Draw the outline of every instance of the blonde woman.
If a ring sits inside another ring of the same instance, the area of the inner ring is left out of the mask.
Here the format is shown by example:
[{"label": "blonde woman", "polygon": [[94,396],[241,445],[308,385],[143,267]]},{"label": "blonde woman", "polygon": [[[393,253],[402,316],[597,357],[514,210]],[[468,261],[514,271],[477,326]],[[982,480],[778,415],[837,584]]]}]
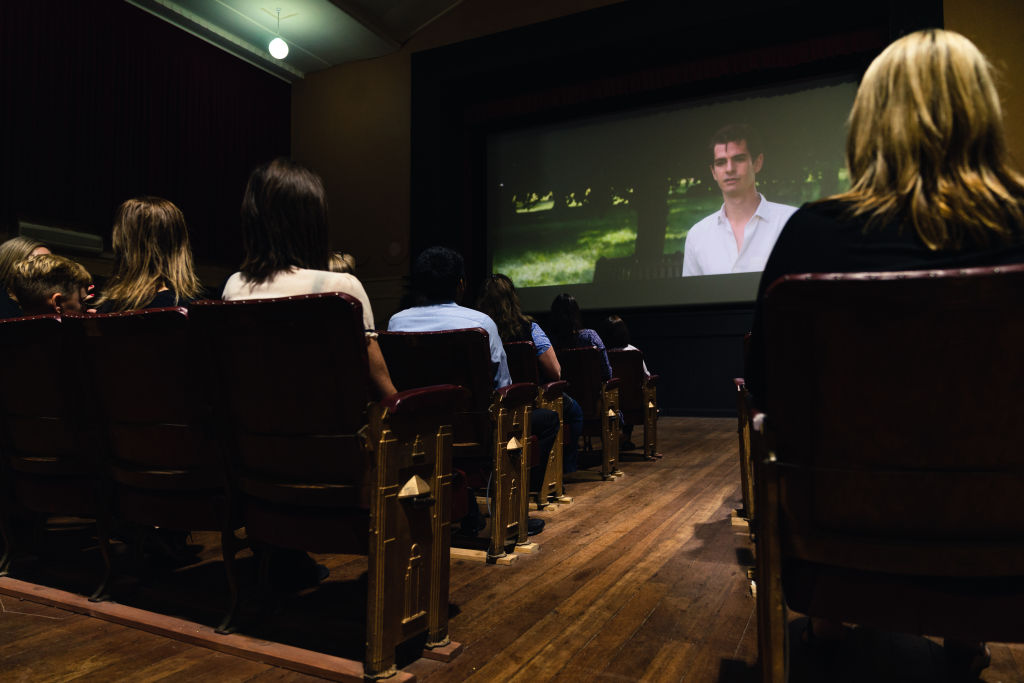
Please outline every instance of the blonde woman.
[{"label": "blonde woman", "polygon": [[[988,59],[965,37],[950,31],[931,29],[912,33],[892,43],[871,63],[860,85],[848,122],[847,159],[852,185],[848,192],[803,206],[786,224],[768,261],[761,280],[758,302],[770,284],[785,274],[808,272],[843,272],[962,267],[1024,262],[1024,178],[1007,164],[1001,108]],[[765,361],[760,343],[760,304],[755,313],[751,363],[746,374],[749,388],[762,403],[766,390],[761,369]]]},{"label": "blonde woman", "polygon": [[[763,272],[755,315],[751,359],[745,375],[756,402],[762,406],[772,387],[765,386],[763,367],[772,360],[764,356],[761,327],[761,303],[766,288],[781,276],[791,273],[873,271],[964,267],[1024,262],[1024,177],[1009,167],[1006,157],[1002,115],[989,61],[966,37],[950,31],[931,29],[913,33],[892,43],[871,63],[860,85],[848,122],[847,159],[852,185],[850,191],[803,207],[786,223]],[[946,639],[946,650],[962,671],[974,676],[989,663],[989,654],[984,644]],[[835,640],[844,634],[841,623],[813,618],[807,640]]]},{"label": "blonde woman", "polygon": [[112,237],[114,257],[113,273],[106,285],[102,296],[97,303],[98,311],[102,313],[187,304],[201,294],[202,286],[194,271],[188,232],[183,214],[172,202],[158,197],[144,196],[125,201],[117,210]]},{"label": "blonde woman", "polygon": [[31,256],[50,253],[49,249],[39,241],[23,236],[17,236],[0,244],[0,318],[9,318],[24,315],[17,301],[10,295],[10,288],[13,272],[17,264]]}]

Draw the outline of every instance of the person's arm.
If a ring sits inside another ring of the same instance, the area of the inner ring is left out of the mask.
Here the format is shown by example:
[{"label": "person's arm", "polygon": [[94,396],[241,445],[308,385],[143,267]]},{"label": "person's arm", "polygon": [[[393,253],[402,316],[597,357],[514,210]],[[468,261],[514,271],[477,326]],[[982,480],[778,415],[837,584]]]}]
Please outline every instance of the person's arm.
[{"label": "person's arm", "polygon": [[560,365],[554,350],[552,347],[548,347],[537,359],[542,380],[555,381],[560,380]]},{"label": "person's arm", "polygon": [[581,336],[585,334],[584,340],[596,347],[601,351],[603,361],[602,376],[602,380],[609,380],[613,375],[605,346],[597,332],[591,329],[587,329],[581,332]]},{"label": "person's arm", "polygon": [[536,322],[531,322],[531,336],[537,351],[537,361],[539,368],[539,373],[542,380],[553,381],[558,381],[561,377],[561,369],[554,350],[547,335],[539,326]]},{"label": "person's arm", "polygon": [[370,379],[374,387],[378,399],[387,398],[397,392],[393,384],[385,361],[376,338],[367,336],[367,350]]}]

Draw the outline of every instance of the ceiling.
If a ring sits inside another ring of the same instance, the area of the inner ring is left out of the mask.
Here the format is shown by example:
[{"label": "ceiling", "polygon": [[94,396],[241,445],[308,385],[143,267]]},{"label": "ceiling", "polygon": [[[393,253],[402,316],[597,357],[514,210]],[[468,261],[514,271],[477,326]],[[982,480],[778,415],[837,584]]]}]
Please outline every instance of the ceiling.
[{"label": "ceiling", "polygon": [[[299,80],[309,73],[347,62],[377,57],[396,51],[418,31],[463,1],[461,0],[125,0],[130,3],[288,82]],[[280,9],[280,37],[289,44],[289,53],[284,60],[274,59],[268,52],[269,41],[278,35],[278,9]]]}]

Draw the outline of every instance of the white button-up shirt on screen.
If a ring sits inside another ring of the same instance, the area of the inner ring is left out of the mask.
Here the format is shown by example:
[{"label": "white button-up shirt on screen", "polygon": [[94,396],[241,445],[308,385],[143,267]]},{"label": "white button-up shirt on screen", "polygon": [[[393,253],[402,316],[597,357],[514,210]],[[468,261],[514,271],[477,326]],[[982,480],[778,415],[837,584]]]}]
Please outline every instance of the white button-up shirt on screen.
[{"label": "white button-up shirt on screen", "polygon": [[770,202],[760,195],[760,203],[745,227],[742,247],[738,250],[732,229],[723,207],[718,211],[706,217],[693,226],[687,234],[684,249],[683,276],[762,271],[778,236],[789,217],[796,211],[797,207]]}]

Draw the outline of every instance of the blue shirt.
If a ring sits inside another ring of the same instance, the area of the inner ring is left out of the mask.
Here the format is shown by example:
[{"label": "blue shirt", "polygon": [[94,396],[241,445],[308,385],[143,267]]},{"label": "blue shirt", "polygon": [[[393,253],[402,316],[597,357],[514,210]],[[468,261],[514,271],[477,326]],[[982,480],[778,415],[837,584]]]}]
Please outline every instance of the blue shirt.
[{"label": "blue shirt", "polygon": [[552,346],[550,341],[546,334],[536,322],[531,322],[531,331],[532,339],[536,349],[536,355],[539,357]]},{"label": "blue shirt", "polygon": [[488,334],[492,365],[496,365],[495,378],[495,388],[501,388],[511,383],[505,352],[496,326],[492,319],[484,313],[449,302],[440,304],[413,307],[399,312],[392,316],[388,325],[388,331],[413,332],[443,331],[476,327],[483,328]]}]

